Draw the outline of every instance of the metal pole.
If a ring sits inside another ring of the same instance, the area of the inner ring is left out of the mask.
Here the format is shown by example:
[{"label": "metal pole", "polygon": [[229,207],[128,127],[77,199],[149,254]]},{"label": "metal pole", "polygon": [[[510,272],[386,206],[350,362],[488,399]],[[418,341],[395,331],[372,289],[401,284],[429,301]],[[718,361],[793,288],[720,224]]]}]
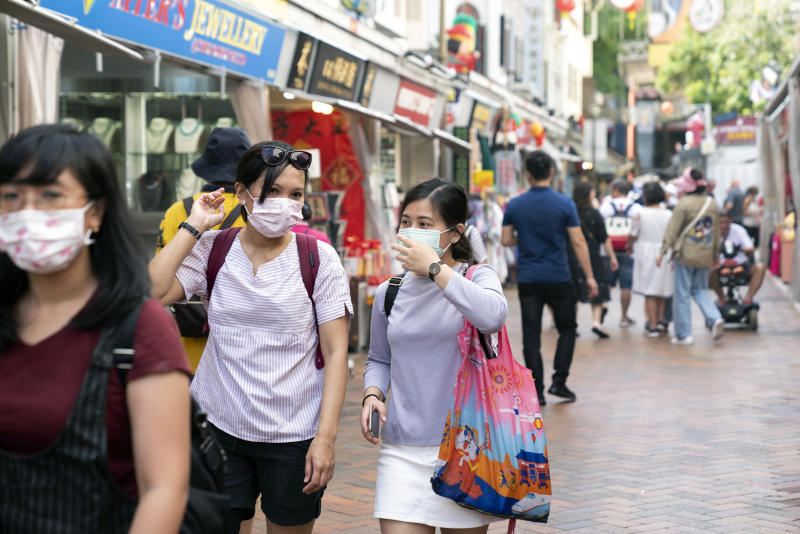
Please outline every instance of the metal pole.
[{"label": "metal pole", "polygon": [[440,0],[440,17],[439,40],[439,58],[442,63],[446,65],[447,63],[447,41],[445,31],[445,0]]}]

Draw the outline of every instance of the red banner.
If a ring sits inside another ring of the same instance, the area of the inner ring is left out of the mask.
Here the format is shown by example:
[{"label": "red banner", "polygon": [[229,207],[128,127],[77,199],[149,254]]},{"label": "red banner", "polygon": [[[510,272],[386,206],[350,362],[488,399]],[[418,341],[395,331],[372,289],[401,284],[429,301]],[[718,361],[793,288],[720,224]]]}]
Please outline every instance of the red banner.
[{"label": "red banner", "polygon": [[347,132],[346,122],[339,112],[335,112],[330,115],[324,115],[310,111],[301,111],[288,113],[275,111],[272,114],[274,138],[289,143],[297,149],[319,148],[321,156],[322,190],[336,190],[345,191],[340,218],[346,220],[345,239],[350,236],[355,236],[360,240],[364,238],[365,209],[362,180],[363,176]]},{"label": "red banner", "polygon": [[418,84],[402,79],[398,93],[395,108],[395,114],[405,117],[418,124],[425,127],[429,127],[430,121],[436,105],[436,92]]}]

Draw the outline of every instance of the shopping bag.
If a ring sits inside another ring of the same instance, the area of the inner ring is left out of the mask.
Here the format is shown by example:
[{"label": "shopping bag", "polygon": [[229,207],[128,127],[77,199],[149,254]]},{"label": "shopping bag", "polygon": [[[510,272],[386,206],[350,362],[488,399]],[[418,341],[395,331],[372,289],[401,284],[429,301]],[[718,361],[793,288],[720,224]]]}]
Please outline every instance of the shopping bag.
[{"label": "shopping bag", "polygon": [[[537,522],[547,522],[552,494],[547,450],[542,416],[531,371],[514,361],[505,327],[498,334],[496,347],[471,324],[465,320],[465,327],[457,337],[463,358],[456,380],[453,403],[446,419],[435,472],[431,479],[433,491],[439,495],[452,499],[463,506],[491,515]],[[473,268],[466,275],[470,279]]]}]

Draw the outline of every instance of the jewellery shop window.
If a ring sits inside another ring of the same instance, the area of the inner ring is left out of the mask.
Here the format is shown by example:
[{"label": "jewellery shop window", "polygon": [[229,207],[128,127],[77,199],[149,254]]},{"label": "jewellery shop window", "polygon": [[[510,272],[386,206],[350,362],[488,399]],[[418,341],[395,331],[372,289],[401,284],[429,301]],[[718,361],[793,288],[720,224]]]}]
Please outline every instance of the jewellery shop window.
[{"label": "jewellery shop window", "polygon": [[127,142],[127,171],[129,200],[133,201],[131,208],[137,211],[152,212],[162,212],[177,200],[199,193],[205,182],[191,171],[191,165],[203,152],[208,135],[213,128],[236,126],[233,108],[229,100],[215,95],[136,94],[132,93],[127,97],[132,100],[144,99],[145,120],[141,133],[137,132],[138,142]]}]

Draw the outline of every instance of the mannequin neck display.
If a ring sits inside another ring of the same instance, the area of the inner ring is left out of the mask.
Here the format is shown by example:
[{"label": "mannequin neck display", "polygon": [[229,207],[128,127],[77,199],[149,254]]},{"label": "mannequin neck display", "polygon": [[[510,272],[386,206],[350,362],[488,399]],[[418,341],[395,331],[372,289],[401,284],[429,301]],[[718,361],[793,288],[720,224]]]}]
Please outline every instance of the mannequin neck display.
[{"label": "mannequin neck display", "polygon": [[204,125],[197,118],[184,118],[179,124],[175,132],[175,153],[197,153],[200,140],[205,129]]},{"label": "mannequin neck display", "polygon": [[120,126],[118,122],[106,117],[96,117],[88,128],[88,132],[99,139],[108,147],[110,147],[114,136]]},{"label": "mannequin neck display", "polygon": [[75,127],[77,130],[82,131],[84,127],[84,123],[80,120],[75,118],[66,117],[61,120],[61,124],[68,125]]},{"label": "mannequin neck display", "polygon": [[215,127],[233,127],[235,124],[234,119],[229,117],[221,117],[215,122]]},{"label": "mannequin neck display", "polygon": [[176,184],[176,197],[179,201],[184,198],[193,196],[201,191],[203,182],[190,168],[186,168],[181,173]]},{"label": "mannequin neck display", "polygon": [[156,117],[151,120],[149,125],[146,130],[147,151],[153,153],[162,153],[166,152],[168,143],[174,128],[173,124],[169,120],[165,118]]}]

